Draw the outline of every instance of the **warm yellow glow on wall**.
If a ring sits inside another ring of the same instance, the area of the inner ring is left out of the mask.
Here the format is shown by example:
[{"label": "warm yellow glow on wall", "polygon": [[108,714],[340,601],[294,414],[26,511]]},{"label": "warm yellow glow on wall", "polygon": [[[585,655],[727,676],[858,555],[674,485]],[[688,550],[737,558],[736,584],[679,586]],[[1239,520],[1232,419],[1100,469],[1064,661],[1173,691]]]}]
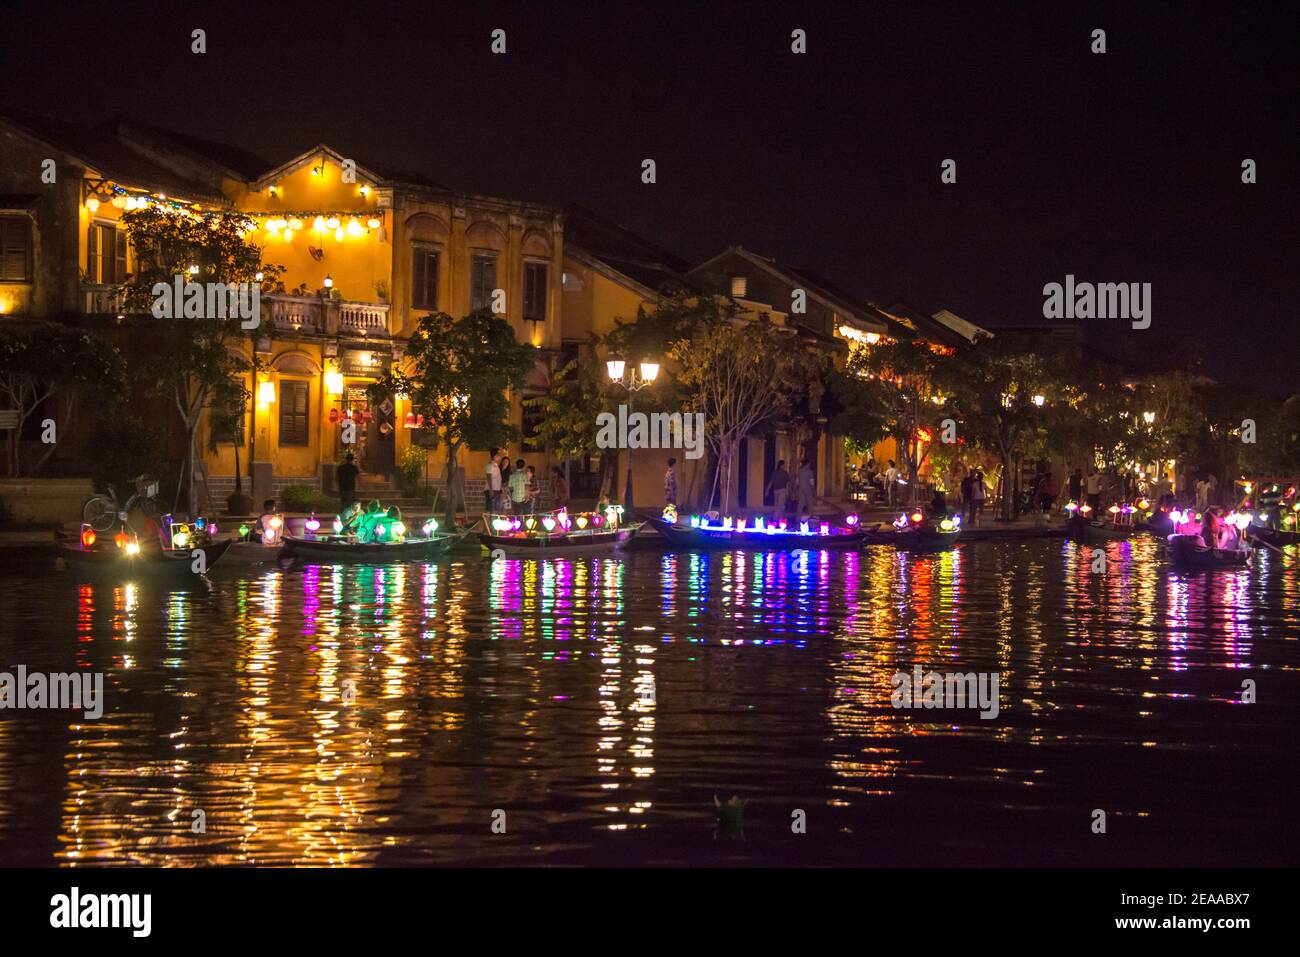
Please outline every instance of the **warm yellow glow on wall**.
[{"label": "warm yellow glow on wall", "polygon": [[259,404],[274,404],[276,396],[275,385],[272,381],[264,381],[259,384],[258,397]]}]

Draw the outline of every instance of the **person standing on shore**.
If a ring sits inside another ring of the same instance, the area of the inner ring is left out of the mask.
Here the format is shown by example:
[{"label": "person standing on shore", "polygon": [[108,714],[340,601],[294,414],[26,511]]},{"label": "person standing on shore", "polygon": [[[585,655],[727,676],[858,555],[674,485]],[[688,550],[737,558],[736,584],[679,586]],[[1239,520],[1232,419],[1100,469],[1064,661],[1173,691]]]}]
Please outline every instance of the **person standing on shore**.
[{"label": "person standing on shore", "polygon": [[554,507],[558,510],[569,507],[569,487],[562,470],[557,466],[552,466],[552,494]]},{"label": "person standing on shore", "polygon": [[347,452],[344,463],[337,468],[336,473],[341,506],[340,511],[344,513],[356,500],[356,481],[360,471],[355,464],[353,453]]},{"label": "person standing on shore", "polygon": [[967,469],[961,480],[960,487],[960,501],[963,519],[969,522],[972,518],[972,491],[975,471],[973,467]]},{"label": "person standing on shore", "polygon": [[773,497],[774,519],[779,520],[785,515],[790,477],[784,460],[779,460],[765,490],[765,495],[770,491]]},{"label": "person standing on shore", "polygon": [[529,482],[524,459],[518,459],[515,466],[511,471],[508,481],[509,495],[513,512],[517,514],[523,514],[527,509],[529,498]]},{"label": "person standing on shore", "polygon": [[900,473],[893,460],[889,460],[888,467],[885,472],[885,482],[887,498],[887,503],[892,506],[895,500],[895,487]]},{"label": "person standing on shore", "polygon": [[971,487],[971,501],[972,523],[973,527],[979,527],[987,492],[982,471],[976,469],[972,478]]},{"label": "person standing on shore", "polygon": [[500,495],[502,484],[502,477],[499,465],[497,461],[498,448],[494,447],[489,450],[489,457],[485,470],[485,476],[486,480],[484,493],[485,499],[484,511],[489,513],[493,510]]},{"label": "person standing on shore", "polygon": [[677,481],[675,469],[676,461],[676,457],[669,457],[667,461],[667,466],[664,477],[664,490],[665,506],[676,506],[677,502]]},{"label": "person standing on shore", "polygon": [[798,516],[801,519],[812,514],[815,494],[816,476],[809,461],[805,456],[796,477],[796,488],[798,500]]}]

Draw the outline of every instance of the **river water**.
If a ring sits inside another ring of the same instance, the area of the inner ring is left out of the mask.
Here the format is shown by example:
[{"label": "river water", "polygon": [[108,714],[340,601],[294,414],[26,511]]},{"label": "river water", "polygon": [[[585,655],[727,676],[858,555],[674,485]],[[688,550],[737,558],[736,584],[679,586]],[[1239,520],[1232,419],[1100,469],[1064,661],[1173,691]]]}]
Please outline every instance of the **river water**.
[{"label": "river water", "polygon": [[[424,864],[1153,865],[1297,863],[1297,734],[1300,730],[1300,555],[1261,554],[1251,570],[1177,576],[1162,564],[1154,538],[1108,544],[1108,572],[1093,574],[1090,550],[1059,540],[967,544],[935,556],[898,553],[892,547],[793,555],[635,551],[625,555],[534,561],[468,557],[392,567],[293,566],[213,575],[194,587],[86,584],[36,567],[0,576],[0,670],[103,672],[105,713],[95,721],[71,710],[0,710],[0,865],[420,865]],[[890,705],[893,675],[922,671],[997,673],[1000,711],[900,709]],[[1253,682],[1255,703],[1243,703],[1243,682]],[[735,795],[744,811],[716,811]]]}]

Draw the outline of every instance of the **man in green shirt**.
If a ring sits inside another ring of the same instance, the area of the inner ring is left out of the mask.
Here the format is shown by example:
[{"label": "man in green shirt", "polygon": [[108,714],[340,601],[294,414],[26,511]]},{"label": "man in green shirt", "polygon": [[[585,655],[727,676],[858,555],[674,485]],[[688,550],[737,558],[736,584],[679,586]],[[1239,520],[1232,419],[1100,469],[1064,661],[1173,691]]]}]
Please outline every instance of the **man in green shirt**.
[{"label": "man in green shirt", "polygon": [[527,511],[529,496],[529,478],[526,471],[525,461],[521,458],[517,460],[515,469],[511,472],[508,482],[510,497],[513,511],[517,514]]}]

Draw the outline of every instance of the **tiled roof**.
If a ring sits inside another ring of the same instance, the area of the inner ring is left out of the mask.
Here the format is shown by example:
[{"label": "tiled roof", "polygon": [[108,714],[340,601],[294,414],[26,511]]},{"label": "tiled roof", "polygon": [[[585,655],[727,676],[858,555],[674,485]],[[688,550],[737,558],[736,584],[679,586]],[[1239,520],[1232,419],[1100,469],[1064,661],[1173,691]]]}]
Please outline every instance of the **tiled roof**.
[{"label": "tiled roof", "polygon": [[76,158],[113,179],[129,185],[161,191],[185,199],[224,203],[224,197],[211,186],[180,176],[133,150],[120,140],[111,127],[84,128],[48,117],[10,108],[1,108],[0,123],[6,123]]}]

